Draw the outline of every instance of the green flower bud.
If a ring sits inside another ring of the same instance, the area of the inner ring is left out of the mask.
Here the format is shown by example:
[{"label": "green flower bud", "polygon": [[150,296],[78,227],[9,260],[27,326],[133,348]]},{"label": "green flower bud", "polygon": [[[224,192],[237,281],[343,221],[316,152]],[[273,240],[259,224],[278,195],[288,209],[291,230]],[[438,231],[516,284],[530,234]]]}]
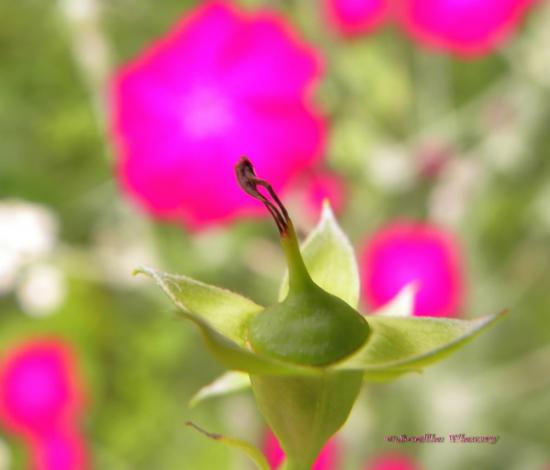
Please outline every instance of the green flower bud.
[{"label": "green flower bud", "polygon": [[[247,193],[263,202],[277,224],[287,261],[289,274],[289,289],[286,297],[283,301],[265,309],[254,317],[249,325],[248,340],[254,351],[272,358],[302,365],[321,367],[335,362],[351,354],[366,342],[369,334],[369,327],[363,316],[341,299],[325,291],[313,282],[304,264],[293,225],[286,209],[268,183],[256,177],[250,161],[243,157],[235,169],[240,184]],[[287,456],[287,470],[308,470],[325,443],[345,422],[360,389],[362,381],[362,373],[355,371],[330,371],[326,370],[317,377],[284,377],[251,375],[251,383],[259,408],[278,438]],[[271,200],[260,192],[258,187],[265,188]]]},{"label": "green flower bud", "polygon": [[[236,167],[238,181],[247,193],[264,203],[278,227],[289,270],[289,290],[286,298],[281,302],[267,308],[253,319],[249,328],[249,342],[255,351],[279,359],[303,365],[321,366],[333,363],[349,355],[365,343],[369,333],[369,327],[364,317],[342,300],[319,287],[311,278],[304,264],[293,225],[286,209],[268,183],[256,177],[249,159],[243,158]],[[260,193],[259,187],[265,188],[272,200]]]},{"label": "green flower bud", "polygon": [[[288,284],[283,283],[284,300],[266,309],[239,294],[180,275],[143,267],[135,271],[151,277],[175,304],[181,317],[193,323],[200,331],[207,347],[214,357],[231,372],[200,392],[194,401],[244,388],[250,384],[261,412],[278,439],[287,456],[284,470],[309,470],[326,441],[343,425],[359,392],[363,380],[393,380],[406,373],[417,372],[455,351],[495,324],[505,313],[468,320],[440,318],[413,317],[408,290],[367,320],[351,307],[357,303],[359,281],[353,251],[328,209],[324,211],[321,221],[302,248],[311,276],[304,263],[292,223],[285,208],[269,184],[256,176],[250,162],[244,157],[236,167],[238,180],[246,192],[263,203],[277,224],[288,265]],[[269,470],[268,462],[254,446],[237,439],[206,433],[208,437],[244,451],[263,470]]]}]

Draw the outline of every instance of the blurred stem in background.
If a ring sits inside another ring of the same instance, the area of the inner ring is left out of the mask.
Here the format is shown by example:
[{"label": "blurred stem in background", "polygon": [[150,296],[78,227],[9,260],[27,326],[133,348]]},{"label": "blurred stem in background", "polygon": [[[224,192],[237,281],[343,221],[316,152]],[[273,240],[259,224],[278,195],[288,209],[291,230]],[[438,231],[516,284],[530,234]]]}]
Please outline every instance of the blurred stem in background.
[{"label": "blurred stem in background", "polygon": [[445,55],[428,52],[422,49],[419,49],[414,52],[414,86],[416,90],[416,122],[420,132],[426,127],[437,121],[442,117],[451,112],[453,105],[450,71],[450,61],[449,57]]},{"label": "blurred stem in background", "polygon": [[108,83],[110,79],[112,70],[110,46],[103,31],[101,19],[102,9],[101,1],[96,0],[58,0],[59,9],[67,26],[68,40],[72,50],[74,59],[81,72],[82,79],[90,96],[97,120],[98,127],[106,142],[106,130],[109,88]]}]

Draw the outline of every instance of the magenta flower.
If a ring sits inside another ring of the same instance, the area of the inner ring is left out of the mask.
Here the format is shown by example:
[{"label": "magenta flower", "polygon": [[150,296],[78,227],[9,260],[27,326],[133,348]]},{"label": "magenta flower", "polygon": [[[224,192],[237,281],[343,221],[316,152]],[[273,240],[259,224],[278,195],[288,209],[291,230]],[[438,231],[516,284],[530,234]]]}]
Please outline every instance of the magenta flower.
[{"label": "magenta flower", "polygon": [[370,32],[385,21],[393,21],[400,25],[409,36],[423,44],[463,56],[475,56],[489,53],[502,44],[516,29],[527,11],[537,0],[351,0],[324,0],[329,21],[337,30],[346,35],[352,35]]},{"label": "magenta flower", "polygon": [[377,231],[365,244],[360,261],[364,295],[370,308],[375,309],[385,304],[396,296],[404,286],[414,282],[417,288],[414,306],[414,316],[458,316],[463,296],[463,282],[461,257],[458,243],[451,234],[436,226],[427,223],[400,221],[391,224]]},{"label": "magenta flower", "polygon": [[428,45],[444,50],[467,56],[480,55],[491,51],[498,47],[515,30],[528,8],[536,0],[403,0],[396,3],[396,12],[403,28],[414,38]]},{"label": "magenta flower", "polygon": [[365,33],[370,32],[385,21],[390,11],[390,3],[386,0],[324,0],[326,14],[328,20],[333,26],[338,31],[345,35],[352,36]]},{"label": "magenta flower", "polygon": [[55,339],[34,339],[19,345],[7,352],[0,364],[0,420],[8,430],[20,435],[28,445],[34,461],[34,468],[41,470],[81,470],[85,468],[85,456],[83,443],[77,431],[78,419],[82,405],[82,394],[76,375],[72,350],[66,345]]},{"label": "magenta flower", "polygon": [[364,470],[419,470],[419,467],[415,465],[413,459],[405,454],[395,453],[391,453],[381,454],[374,459]]},{"label": "magenta flower", "polygon": [[252,155],[260,173],[268,176],[278,190],[285,189],[293,178],[316,165],[322,154],[325,133],[324,122],[311,102],[310,91],[321,73],[318,53],[302,41],[283,18],[271,12],[247,13],[228,3],[210,0],[185,16],[173,30],[120,71],[115,80],[112,101],[114,130],[118,151],[118,176],[125,190],[143,207],[157,217],[179,221],[192,229],[228,221],[240,216],[264,212],[233,183],[233,164],[243,154]]},{"label": "magenta flower", "polygon": [[[339,454],[339,450],[335,439],[331,439],[325,446],[319,455],[312,468],[312,470],[336,470],[339,466],[340,459]],[[267,432],[264,439],[264,444],[263,446],[266,457],[272,469],[278,469],[285,459],[285,455],[276,438],[271,432]]]},{"label": "magenta flower", "polygon": [[11,350],[4,359],[0,371],[0,415],[5,423],[14,430],[35,435],[43,433],[64,423],[72,417],[81,404],[81,396],[75,379],[72,355],[66,346],[55,340],[32,340]]},{"label": "magenta flower", "polygon": [[68,429],[55,429],[44,435],[39,438],[31,439],[30,444],[31,454],[35,470],[82,470],[87,468],[87,461],[84,443],[79,433],[76,429],[66,428]]}]

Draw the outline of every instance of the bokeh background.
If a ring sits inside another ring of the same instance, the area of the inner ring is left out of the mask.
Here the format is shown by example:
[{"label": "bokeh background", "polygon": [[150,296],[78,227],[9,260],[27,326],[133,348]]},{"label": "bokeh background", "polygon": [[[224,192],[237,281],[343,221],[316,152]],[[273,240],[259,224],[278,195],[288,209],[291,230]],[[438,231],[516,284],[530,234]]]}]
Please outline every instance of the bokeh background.
[{"label": "bokeh background", "polygon": [[[44,336],[57,338],[72,348],[85,403],[79,419],[89,467],[103,470],[158,469],[249,469],[243,457],[188,430],[183,423],[191,419],[207,429],[261,443],[266,430],[248,392],[208,401],[192,409],[187,403],[193,394],[223,371],[207,354],[196,331],[176,319],[169,304],[148,282],[130,275],[134,266],[147,265],[185,274],[244,293],[262,304],[273,303],[285,267],[273,226],[265,219],[242,218],[198,231],[153,218],[126,195],[113,171],[117,157],[109,127],[108,85],[118,69],[167,32],[184,13],[199,3],[188,0],[136,1],[128,0],[21,0],[0,2],[0,356],[21,341]],[[235,2],[244,8],[270,7],[288,20],[324,57],[324,73],[313,98],[328,120],[323,166],[340,181],[338,218],[359,253],[372,232],[398,217],[431,222],[454,234],[462,248],[465,290],[460,316],[470,318],[509,307],[511,313],[499,326],[441,364],[393,383],[366,385],[351,418],[337,438],[344,457],[338,469],[367,468],[374,457],[390,452],[405,455],[418,469],[543,469],[550,465],[550,132],[550,5],[544,1],[532,6],[507,42],[473,58],[418,44],[392,24],[352,38],[338,32],[325,20],[322,3],[311,0],[249,1]],[[459,434],[500,436],[499,444],[400,444],[385,442],[385,435]],[[29,448],[23,437],[0,426],[0,470],[28,468]],[[316,214],[304,209],[304,200],[290,193],[287,200],[302,234],[315,223]]]}]

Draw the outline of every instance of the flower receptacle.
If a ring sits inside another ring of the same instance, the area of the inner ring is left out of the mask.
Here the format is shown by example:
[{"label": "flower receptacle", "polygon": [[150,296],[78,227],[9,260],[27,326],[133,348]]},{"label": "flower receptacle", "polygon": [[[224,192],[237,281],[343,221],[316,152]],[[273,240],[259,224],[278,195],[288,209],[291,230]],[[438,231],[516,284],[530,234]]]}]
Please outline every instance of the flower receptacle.
[{"label": "flower receptacle", "polygon": [[286,470],[309,470],[322,448],[331,436],[345,423],[360,390],[362,381],[362,371],[328,371],[317,377],[283,377],[251,375],[252,389],[260,411],[278,439],[287,457]]}]

